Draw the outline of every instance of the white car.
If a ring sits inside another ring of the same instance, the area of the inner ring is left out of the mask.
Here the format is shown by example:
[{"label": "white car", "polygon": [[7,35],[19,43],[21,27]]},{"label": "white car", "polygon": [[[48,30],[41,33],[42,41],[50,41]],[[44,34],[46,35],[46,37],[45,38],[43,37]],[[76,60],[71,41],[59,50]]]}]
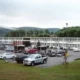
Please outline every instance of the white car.
[{"label": "white car", "polygon": [[5,53],[1,54],[0,58],[5,58],[3,59],[7,58],[10,59],[11,58],[15,58],[17,56],[15,54],[11,53]]},{"label": "white car", "polygon": [[80,51],[80,49],[76,48],[73,48],[74,53],[75,52]]}]

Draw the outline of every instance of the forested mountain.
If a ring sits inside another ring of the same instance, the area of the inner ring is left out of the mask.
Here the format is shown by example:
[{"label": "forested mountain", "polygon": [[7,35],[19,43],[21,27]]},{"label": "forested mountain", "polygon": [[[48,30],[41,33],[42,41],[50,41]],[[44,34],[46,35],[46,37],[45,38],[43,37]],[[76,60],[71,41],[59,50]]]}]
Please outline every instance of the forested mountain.
[{"label": "forested mountain", "polygon": [[43,28],[31,27],[24,27],[14,28],[16,29],[12,28],[12,29],[0,27],[0,36],[4,36],[8,33],[12,31],[19,30],[30,31],[34,31],[45,30],[46,29],[50,32],[56,33],[54,32],[61,30],[58,28]]},{"label": "forested mountain", "polygon": [[46,29],[50,32],[54,32],[54,33],[60,30],[60,28],[43,28],[31,27],[21,27],[19,28],[15,28],[18,30],[23,30],[27,31],[34,30],[45,30]]},{"label": "forested mountain", "polygon": [[60,30],[60,28],[44,28],[46,29],[50,32],[54,32],[54,33]]},{"label": "forested mountain", "polygon": [[20,27],[15,29],[19,30],[23,30],[27,31],[34,30],[42,30],[42,28],[32,27]]},{"label": "forested mountain", "polygon": [[13,30],[5,28],[0,27],[0,37],[6,36],[4,35],[11,31]]},{"label": "forested mountain", "polygon": [[80,37],[80,26],[76,26],[74,27],[70,27],[61,29],[57,28],[43,28],[29,27],[23,27],[17,28],[10,30],[12,29],[2,28],[1,26],[0,31],[0,36],[5,36],[6,34],[6,37],[24,37],[22,36],[31,37],[48,37],[52,36],[61,37]]}]

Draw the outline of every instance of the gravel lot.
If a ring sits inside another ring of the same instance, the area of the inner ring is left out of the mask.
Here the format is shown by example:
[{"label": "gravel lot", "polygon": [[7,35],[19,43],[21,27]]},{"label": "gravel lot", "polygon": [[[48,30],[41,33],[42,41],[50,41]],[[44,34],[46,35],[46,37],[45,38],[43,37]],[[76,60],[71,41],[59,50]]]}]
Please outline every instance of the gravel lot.
[{"label": "gravel lot", "polygon": [[[39,66],[37,67],[49,67],[54,66],[60,64],[62,64],[64,61],[64,57],[48,57],[48,60],[46,64],[40,64],[35,66],[35,67]],[[80,58],[80,52],[68,51],[69,56],[68,57],[67,61],[69,62],[73,61],[78,58]],[[15,63],[17,62],[10,59],[7,61],[14,63]],[[0,50],[0,53],[4,53],[6,51]],[[19,53],[18,53],[15,55],[19,55]],[[21,53],[20,52],[20,54],[21,54]]]}]

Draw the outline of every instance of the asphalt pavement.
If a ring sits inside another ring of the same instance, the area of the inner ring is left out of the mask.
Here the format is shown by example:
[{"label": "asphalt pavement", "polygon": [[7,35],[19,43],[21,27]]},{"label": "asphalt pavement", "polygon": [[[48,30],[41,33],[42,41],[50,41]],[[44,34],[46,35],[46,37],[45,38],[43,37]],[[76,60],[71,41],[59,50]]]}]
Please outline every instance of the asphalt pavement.
[{"label": "asphalt pavement", "polygon": [[[61,64],[64,62],[64,57],[63,56],[61,57],[48,57],[48,60],[46,64],[41,64],[34,66],[37,67],[51,67],[56,65]],[[68,55],[67,60],[69,62],[71,62],[78,58],[80,58],[80,52],[68,51]],[[8,62],[16,63],[17,62],[11,59],[9,59]],[[6,51],[0,50],[0,53],[4,53]],[[22,53],[18,54],[20,53],[16,53],[16,55],[22,55]]]},{"label": "asphalt pavement", "polygon": [[[49,67],[54,66],[59,64],[63,64],[64,62],[64,56],[60,57],[48,57],[48,59],[47,63],[42,65],[38,65],[38,66],[43,67]],[[78,58],[80,58],[80,52],[68,51],[68,53],[67,62],[71,62]]]}]

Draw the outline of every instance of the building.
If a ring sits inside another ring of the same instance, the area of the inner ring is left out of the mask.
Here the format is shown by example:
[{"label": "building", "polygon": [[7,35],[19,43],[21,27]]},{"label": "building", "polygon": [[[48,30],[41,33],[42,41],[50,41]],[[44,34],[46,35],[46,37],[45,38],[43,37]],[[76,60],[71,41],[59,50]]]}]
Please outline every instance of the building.
[{"label": "building", "polygon": [[0,42],[1,46],[3,43],[3,45],[8,44],[12,44],[13,46],[13,42],[16,41],[17,46],[19,43],[19,45],[26,41],[26,42],[30,42],[33,46],[36,46],[38,41],[40,41],[41,45],[43,46],[56,47],[61,46],[65,48],[67,47],[68,48],[73,49],[73,47],[76,47],[80,49],[80,38],[78,37],[0,37]]}]

